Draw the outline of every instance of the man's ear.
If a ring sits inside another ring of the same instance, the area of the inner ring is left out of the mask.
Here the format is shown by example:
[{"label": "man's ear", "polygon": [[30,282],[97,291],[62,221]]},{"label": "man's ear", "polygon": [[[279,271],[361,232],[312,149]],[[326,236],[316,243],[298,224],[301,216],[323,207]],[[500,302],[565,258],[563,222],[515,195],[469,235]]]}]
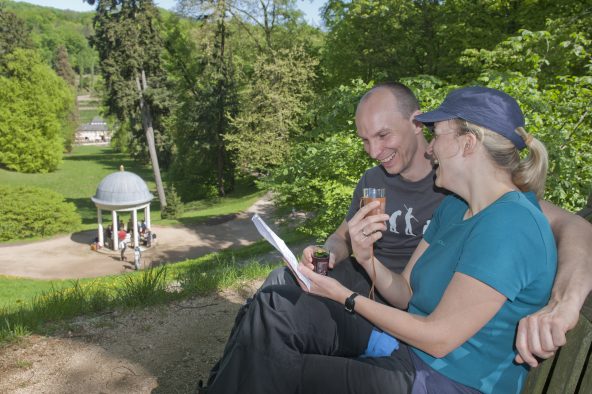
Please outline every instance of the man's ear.
[{"label": "man's ear", "polygon": [[423,131],[423,123],[420,122],[415,119],[416,116],[421,114],[422,112],[419,110],[417,110],[413,112],[410,117],[410,121],[412,122],[416,129],[415,132],[415,134],[422,133]]}]

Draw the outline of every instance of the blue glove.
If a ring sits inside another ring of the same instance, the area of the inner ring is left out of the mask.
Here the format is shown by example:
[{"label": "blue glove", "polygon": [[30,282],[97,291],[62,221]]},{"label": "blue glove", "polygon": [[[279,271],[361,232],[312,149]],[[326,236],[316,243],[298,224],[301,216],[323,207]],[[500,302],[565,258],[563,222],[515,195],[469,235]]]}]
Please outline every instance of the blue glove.
[{"label": "blue glove", "polygon": [[399,343],[397,339],[387,333],[381,331],[374,327],[369,339],[367,347],[365,351],[360,357],[379,357],[390,356],[393,352],[399,348]]}]

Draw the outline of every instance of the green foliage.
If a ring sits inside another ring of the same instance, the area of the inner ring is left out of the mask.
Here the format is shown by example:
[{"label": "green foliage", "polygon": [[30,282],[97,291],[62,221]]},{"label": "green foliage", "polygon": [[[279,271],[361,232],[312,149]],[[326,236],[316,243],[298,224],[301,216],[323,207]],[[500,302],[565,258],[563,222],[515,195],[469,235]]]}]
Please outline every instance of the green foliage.
[{"label": "green foliage", "polygon": [[[29,3],[8,1],[5,5],[6,9],[14,13],[24,22],[26,27],[30,32],[30,36],[34,46],[38,51],[46,64],[54,63],[57,51],[60,46],[64,46],[70,56],[71,65],[81,75],[89,72],[98,62],[97,53],[89,47],[87,39],[92,30],[92,20],[93,14],[89,12],[83,13],[33,5]],[[15,31],[16,36],[19,31]]]},{"label": "green foliage", "polygon": [[179,219],[183,211],[183,204],[181,200],[174,187],[175,186],[171,186],[166,189],[167,206],[161,211],[161,215],[162,219]]},{"label": "green foliage", "polygon": [[355,127],[353,121],[356,103],[369,86],[359,81],[354,81],[351,86],[341,86],[328,93],[325,102],[329,104],[322,109],[325,114],[320,123],[320,128],[313,133],[315,139],[298,144],[294,147],[290,158],[271,172],[271,176],[266,179],[266,185],[276,192],[274,201],[281,207],[289,210],[293,208],[314,213],[312,217],[299,228],[303,232],[321,239],[332,233],[344,219],[351,200],[353,190],[363,172],[372,166],[372,162],[365,153],[361,142],[355,133]]},{"label": "green foliage", "polygon": [[309,123],[309,104],[314,96],[312,88],[315,77],[314,68],[317,62],[308,56],[302,48],[280,49],[271,55],[261,55],[254,65],[254,72],[249,87],[243,91],[242,106],[240,113],[232,120],[235,132],[224,136],[228,149],[236,151],[238,167],[245,173],[264,173],[283,162],[289,155],[293,141],[297,141],[303,132],[305,125]]},{"label": "green foliage", "polygon": [[56,75],[54,71],[43,63],[34,51],[30,50],[17,49],[6,57],[6,65],[0,72],[0,131],[0,162],[8,168],[21,172],[50,172],[56,169],[62,158],[64,134],[68,134],[72,127],[68,122],[68,117],[74,109],[74,94],[64,81]]},{"label": "green foliage", "polygon": [[237,88],[232,53],[227,47],[226,10],[224,3],[208,3],[214,10],[197,32],[189,26],[181,25],[174,26],[167,40],[167,46],[171,62],[171,74],[176,81],[178,105],[174,114],[174,139],[177,150],[175,160],[171,169],[171,179],[182,199],[188,201],[198,198],[208,198],[214,195],[222,196],[233,189],[235,178],[235,164],[231,153],[227,149],[223,138],[233,128],[229,120],[237,114],[238,107]]},{"label": "green foliage", "polygon": [[[119,124],[131,131],[129,151],[135,158],[145,161],[148,159],[148,143],[146,131],[149,125],[154,128],[154,140],[161,160],[169,155],[170,141],[163,127],[163,119],[169,112],[169,92],[166,87],[166,74],[162,60],[163,44],[160,34],[161,24],[158,11],[151,0],[139,2],[126,0],[106,1],[97,1],[97,10],[94,17],[95,34],[91,36],[90,41],[99,54],[105,91],[103,96],[106,115],[111,115],[117,118]],[[141,108],[142,98],[145,102]],[[150,160],[155,161],[150,155]]]},{"label": "green foliage", "polygon": [[[570,26],[571,32],[579,32],[590,37],[590,1],[549,1],[460,0],[432,1],[388,0],[379,1],[366,0],[329,0],[325,8],[324,17],[329,30],[322,62],[327,86],[338,86],[356,78],[367,80],[395,80],[405,77],[427,74],[462,84],[469,83],[480,74],[466,68],[457,60],[466,48],[491,49],[501,41],[517,34],[520,29],[541,30],[550,16],[561,21],[561,25]],[[551,52],[556,47],[549,46]]]},{"label": "green foliage", "polygon": [[42,237],[64,232],[72,232],[77,230],[82,222],[76,211],[74,204],[64,202],[63,196],[50,190],[30,187],[16,187],[0,186],[0,242],[35,237]]},{"label": "green foliage", "polygon": [[59,46],[56,52],[54,63],[54,69],[58,75],[68,83],[71,87],[75,87],[76,83],[76,76],[70,64],[67,49],[63,46]]},{"label": "green foliage", "polygon": [[547,25],[551,30],[535,31],[523,30],[517,35],[504,40],[491,50],[477,49],[467,49],[459,59],[460,63],[467,67],[470,73],[478,73],[484,70],[508,71],[517,72],[526,77],[535,77],[541,87],[547,84],[555,84],[557,76],[590,74],[591,68],[590,59],[592,55],[589,49],[592,42],[592,36],[586,36],[583,32],[566,31],[565,26],[558,26],[558,21],[549,20]]},{"label": "green foliage", "polygon": [[354,121],[355,113],[358,103],[361,98],[374,84],[374,82],[365,83],[360,79],[355,79],[349,84],[340,86],[330,90],[317,98],[314,104],[315,111],[314,116],[318,125],[310,132],[309,138],[313,140],[346,131],[354,136],[356,132]]},{"label": "green foliage", "polygon": [[11,53],[15,48],[29,49],[33,48],[33,43],[30,36],[30,31],[27,27],[22,19],[18,18],[16,14],[7,10],[5,3],[0,3],[0,67],[4,66],[4,55]]},{"label": "green foliage", "polygon": [[356,78],[364,80],[379,80],[407,75],[412,70],[413,74],[422,69],[417,67],[417,57],[425,55],[415,47],[418,41],[415,37],[419,26],[416,20],[419,16],[415,2],[396,0],[378,1],[368,0],[356,0],[349,2],[330,2],[329,7],[338,14],[330,22],[331,29],[327,36],[326,48],[323,59],[328,86],[338,86]]},{"label": "green foliage", "polygon": [[[592,99],[592,58],[589,49],[592,38],[585,30],[578,32],[572,30],[581,27],[581,20],[573,20],[570,27],[563,19],[547,21],[550,30],[530,32],[526,30],[501,42],[490,51],[472,49],[465,51],[460,61],[469,67],[480,71],[479,83],[501,89],[518,99],[525,113],[527,130],[546,145],[550,160],[545,198],[569,210],[577,210],[585,204],[588,188],[592,180],[592,121],[589,110]],[[582,19],[592,20],[590,16]]]}]

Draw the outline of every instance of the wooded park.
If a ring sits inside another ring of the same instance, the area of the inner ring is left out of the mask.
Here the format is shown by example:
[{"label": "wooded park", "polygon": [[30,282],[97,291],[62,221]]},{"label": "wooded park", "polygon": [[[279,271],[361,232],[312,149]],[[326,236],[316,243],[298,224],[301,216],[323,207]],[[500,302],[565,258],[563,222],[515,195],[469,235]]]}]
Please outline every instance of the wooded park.
[{"label": "wooded park", "polygon": [[590,115],[592,59],[590,51],[592,8],[590,1],[492,1],[328,0],[322,9],[323,27],[308,26],[293,0],[257,2],[246,0],[195,1],[179,0],[174,12],[156,8],[152,1],[86,1],[96,6],[95,13],[80,13],[33,6],[4,0],[1,4],[0,65],[0,164],[10,172],[53,172],[70,149],[78,122],[75,95],[89,93],[101,98],[100,110],[114,130],[112,146],[141,163],[151,163],[160,202],[165,207],[168,197],[184,202],[224,195],[232,191],[237,179],[249,179],[277,192],[277,202],[285,208],[318,212],[313,221],[316,236],[324,236],[341,220],[357,178],[372,163],[364,155],[352,121],[357,100],[370,86],[383,81],[402,81],[414,90],[424,110],[432,109],[453,87],[481,85],[502,89],[518,99],[527,116],[527,130],[546,144],[551,161],[545,198],[573,212],[584,206],[592,181],[592,131]]}]

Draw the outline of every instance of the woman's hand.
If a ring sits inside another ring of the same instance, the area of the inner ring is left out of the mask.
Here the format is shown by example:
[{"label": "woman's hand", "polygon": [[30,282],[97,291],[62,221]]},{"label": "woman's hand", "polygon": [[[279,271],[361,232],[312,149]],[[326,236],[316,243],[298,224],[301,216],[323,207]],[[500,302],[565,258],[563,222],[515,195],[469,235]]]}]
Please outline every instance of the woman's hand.
[{"label": "woman's hand", "polygon": [[353,252],[357,261],[365,268],[369,267],[369,264],[371,260],[373,244],[382,237],[382,232],[387,230],[385,222],[389,219],[389,215],[385,214],[373,215],[368,215],[372,210],[380,206],[379,201],[374,201],[360,208],[360,209],[347,224]]},{"label": "woman's hand", "polygon": [[334,300],[338,302],[343,303],[345,300],[352,292],[342,285],[336,280],[328,276],[317,274],[305,264],[300,264],[298,267],[299,271],[311,281],[311,288],[307,289],[305,285],[298,281],[302,289],[306,292]]}]

